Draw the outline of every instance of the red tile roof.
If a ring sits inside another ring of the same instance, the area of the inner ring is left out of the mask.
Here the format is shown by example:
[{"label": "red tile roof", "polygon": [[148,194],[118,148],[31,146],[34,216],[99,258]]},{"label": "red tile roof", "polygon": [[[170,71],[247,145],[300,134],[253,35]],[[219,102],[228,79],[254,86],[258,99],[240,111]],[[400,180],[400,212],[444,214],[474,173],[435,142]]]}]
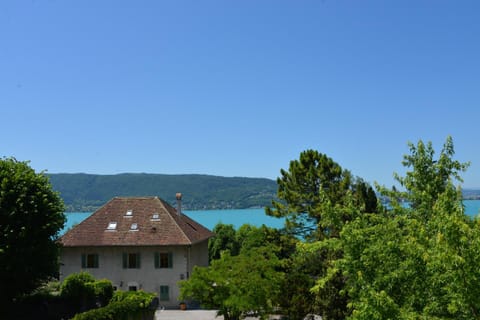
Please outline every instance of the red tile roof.
[{"label": "red tile roof", "polygon": [[[158,197],[116,197],[111,200],[60,238],[61,243],[66,247],[87,246],[124,246],[177,245],[189,245],[206,240],[213,236],[212,232],[184,214],[177,214],[177,210]],[[116,222],[116,230],[106,230],[111,222]],[[132,229],[132,224],[137,224],[137,229]],[[158,215],[158,219],[155,219],[154,215]],[[126,214],[131,210],[131,215]]]}]

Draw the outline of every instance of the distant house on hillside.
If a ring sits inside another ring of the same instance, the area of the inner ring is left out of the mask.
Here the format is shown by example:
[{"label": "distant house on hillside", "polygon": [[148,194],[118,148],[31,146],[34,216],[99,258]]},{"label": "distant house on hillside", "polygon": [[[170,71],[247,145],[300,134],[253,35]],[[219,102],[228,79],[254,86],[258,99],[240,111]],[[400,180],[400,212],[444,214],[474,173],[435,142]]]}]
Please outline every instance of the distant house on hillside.
[{"label": "distant house on hillside", "polygon": [[140,197],[114,198],[60,238],[62,245],[60,276],[61,280],[73,272],[87,271],[97,278],[108,278],[116,288],[123,290],[143,290],[157,293],[161,306],[178,306],[179,289],[177,283],[181,279],[188,279],[195,265],[208,266],[208,239],[213,236],[213,232],[181,213],[181,194],[177,194],[178,209],[175,209],[158,197]]}]

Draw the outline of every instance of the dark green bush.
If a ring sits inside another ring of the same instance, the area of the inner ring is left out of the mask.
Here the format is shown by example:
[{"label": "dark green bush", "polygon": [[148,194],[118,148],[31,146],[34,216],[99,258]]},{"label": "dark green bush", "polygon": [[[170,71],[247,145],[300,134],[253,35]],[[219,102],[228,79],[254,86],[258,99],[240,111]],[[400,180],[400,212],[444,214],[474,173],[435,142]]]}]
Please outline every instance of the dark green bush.
[{"label": "dark green bush", "polygon": [[70,311],[68,315],[72,316],[78,313],[83,312],[98,307],[102,307],[108,304],[113,295],[113,287],[111,282],[105,279],[101,280],[96,280],[91,274],[84,272],[71,274],[62,282],[60,293]]},{"label": "dark green bush", "polygon": [[78,313],[78,312],[87,310],[95,307],[95,278],[87,272],[81,272],[72,274],[65,278],[61,286],[61,295],[65,300],[72,310],[73,313]]},{"label": "dark green bush", "polygon": [[95,309],[76,315],[72,320],[140,320],[153,319],[155,311],[151,306],[156,294],[140,291],[131,291],[127,292],[117,291],[107,306],[101,308]]},{"label": "dark green bush", "polygon": [[105,306],[109,303],[113,296],[114,290],[111,281],[104,279],[93,282],[94,283],[94,287],[95,295],[97,302],[101,307]]},{"label": "dark green bush", "polygon": [[49,320],[55,320],[65,318],[68,312],[65,307],[64,299],[59,294],[60,282],[48,282],[36,289],[31,293],[27,295],[24,295],[16,299],[12,304],[8,314],[2,315],[1,319],[26,319]]}]

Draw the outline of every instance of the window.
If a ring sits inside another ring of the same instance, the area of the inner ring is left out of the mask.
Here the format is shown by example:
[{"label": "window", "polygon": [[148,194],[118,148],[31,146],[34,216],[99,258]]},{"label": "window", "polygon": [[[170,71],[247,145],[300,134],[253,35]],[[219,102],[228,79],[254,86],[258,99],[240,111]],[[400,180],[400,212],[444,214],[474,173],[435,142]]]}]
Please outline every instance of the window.
[{"label": "window", "polygon": [[132,223],[130,227],[130,231],[138,231],[138,224],[136,223]]},{"label": "window", "polygon": [[169,286],[161,285],[160,288],[160,301],[169,301]]},{"label": "window", "polygon": [[99,266],[99,259],[98,254],[82,254],[81,257],[81,267],[84,268],[98,268]]},{"label": "window", "polygon": [[123,253],[123,268],[134,269],[139,269],[140,267],[140,253]]},{"label": "window", "polygon": [[151,220],[154,221],[159,221],[160,219],[160,217],[158,213],[154,213],[152,216]]},{"label": "window", "polygon": [[172,268],[173,266],[173,254],[170,252],[166,253],[155,253],[155,257],[154,262],[155,264],[155,268]]},{"label": "window", "polygon": [[124,216],[127,217],[131,217],[133,214],[133,210],[127,210]]},{"label": "window", "polygon": [[117,222],[110,222],[107,227],[107,230],[116,230],[117,224]]},{"label": "window", "polygon": [[137,287],[135,286],[129,286],[128,289],[128,291],[137,291]]}]

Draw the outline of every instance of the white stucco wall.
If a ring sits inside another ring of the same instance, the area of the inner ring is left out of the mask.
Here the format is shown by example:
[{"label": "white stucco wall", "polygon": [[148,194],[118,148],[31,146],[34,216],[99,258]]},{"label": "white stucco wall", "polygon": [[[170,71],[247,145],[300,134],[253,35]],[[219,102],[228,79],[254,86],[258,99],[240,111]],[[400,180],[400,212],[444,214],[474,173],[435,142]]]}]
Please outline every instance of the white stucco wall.
[{"label": "white stucco wall", "polygon": [[190,249],[190,258],[189,275],[191,275],[193,270],[193,266],[197,265],[200,266],[208,266],[208,241],[206,241],[193,245]]},{"label": "white stucco wall", "polygon": [[[182,277],[186,279],[191,273],[194,265],[204,266],[208,265],[208,241],[189,246],[153,247],[93,247],[89,248],[79,247],[67,247],[62,249],[61,257],[60,280],[62,280],[71,273],[76,273],[82,271],[87,271],[98,279],[108,278],[119,290],[128,290],[130,285],[136,285],[137,289],[156,293],[158,297],[160,294],[160,286],[169,286],[169,301],[160,301],[160,306],[173,307],[178,306],[179,287],[177,283]],[[140,269],[123,269],[122,256],[124,252],[131,253],[140,253],[141,261]],[[155,268],[154,261],[155,252],[172,252],[173,264],[172,268]],[[82,269],[81,264],[81,254],[98,254],[99,258],[99,264],[98,268],[90,268]]]}]

